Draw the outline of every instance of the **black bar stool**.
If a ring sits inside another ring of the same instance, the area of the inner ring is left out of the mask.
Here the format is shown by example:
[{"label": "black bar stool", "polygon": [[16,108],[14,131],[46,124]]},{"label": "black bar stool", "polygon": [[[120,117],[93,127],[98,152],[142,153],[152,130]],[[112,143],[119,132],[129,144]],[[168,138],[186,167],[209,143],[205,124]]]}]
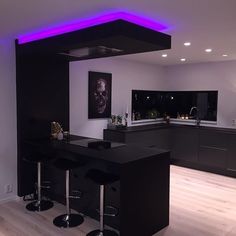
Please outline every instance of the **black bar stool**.
[{"label": "black bar stool", "polygon": [[75,227],[83,223],[84,222],[84,218],[79,214],[73,214],[71,213],[70,204],[70,198],[81,198],[78,196],[70,196],[70,172],[71,170],[76,168],[82,166],[83,164],[79,162],[70,160],[68,159],[60,158],[55,161],[54,165],[59,169],[66,171],[66,214],[60,215],[56,217],[53,221],[54,225],[58,227],[66,228]]},{"label": "black bar stool", "polygon": [[[115,231],[109,230],[104,229],[104,216],[109,214],[104,213],[104,198],[105,186],[119,180],[119,177],[113,174],[109,173],[96,169],[92,169],[87,172],[86,177],[90,179],[97,184],[100,185],[100,208],[99,212],[100,216],[100,229],[92,231],[86,235],[89,236],[118,236],[118,235]],[[111,214],[111,216],[115,216],[117,214]]]},{"label": "black bar stool", "polygon": [[41,183],[41,166],[43,162],[46,162],[51,160],[52,158],[49,157],[37,152],[34,153],[24,158],[26,161],[34,163],[37,163],[37,200],[30,203],[26,205],[26,209],[30,211],[44,211],[49,209],[53,207],[53,202],[48,200],[44,200],[43,201],[41,192],[42,188],[51,188],[48,186],[43,186]]}]

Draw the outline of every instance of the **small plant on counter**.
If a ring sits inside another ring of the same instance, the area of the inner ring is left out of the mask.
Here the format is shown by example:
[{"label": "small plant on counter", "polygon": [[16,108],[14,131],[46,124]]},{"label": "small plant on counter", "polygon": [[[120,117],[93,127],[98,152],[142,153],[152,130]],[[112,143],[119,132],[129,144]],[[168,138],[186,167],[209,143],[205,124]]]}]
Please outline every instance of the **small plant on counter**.
[{"label": "small plant on counter", "polygon": [[149,110],[147,114],[147,118],[150,119],[154,119],[158,118],[159,114],[160,115],[158,111],[155,109],[151,109],[153,110]]}]

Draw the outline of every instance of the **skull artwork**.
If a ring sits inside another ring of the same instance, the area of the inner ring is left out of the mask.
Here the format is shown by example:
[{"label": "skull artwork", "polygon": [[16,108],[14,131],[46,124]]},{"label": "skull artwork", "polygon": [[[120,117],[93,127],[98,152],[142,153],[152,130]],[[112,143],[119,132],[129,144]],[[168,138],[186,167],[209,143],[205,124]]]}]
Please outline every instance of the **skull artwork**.
[{"label": "skull artwork", "polygon": [[107,105],[108,98],[107,83],[104,79],[101,78],[97,80],[94,94],[95,100],[95,105],[97,113],[101,114],[104,113],[105,110]]}]

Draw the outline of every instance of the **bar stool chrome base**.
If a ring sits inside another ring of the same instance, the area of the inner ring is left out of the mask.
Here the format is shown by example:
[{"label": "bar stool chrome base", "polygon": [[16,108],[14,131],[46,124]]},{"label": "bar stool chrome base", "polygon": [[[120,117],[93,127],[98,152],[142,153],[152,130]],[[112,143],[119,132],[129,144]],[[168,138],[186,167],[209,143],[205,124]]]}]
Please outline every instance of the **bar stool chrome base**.
[{"label": "bar stool chrome base", "polygon": [[26,209],[30,211],[39,211],[37,212],[45,211],[53,207],[54,203],[53,205],[53,202],[46,200],[41,200],[39,201],[34,201],[26,205]]},{"label": "bar stool chrome base", "polygon": [[84,222],[84,218],[80,215],[78,214],[64,214],[62,215],[61,215],[57,217],[53,220],[53,224],[58,227],[65,228],[69,228],[78,226]]},{"label": "bar stool chrome base", "polygon": [[99,230],[96,230],[92,231],[85,236],[118,236],[118,235],[115,231],[109,230],[105,230],[101,231]]}]

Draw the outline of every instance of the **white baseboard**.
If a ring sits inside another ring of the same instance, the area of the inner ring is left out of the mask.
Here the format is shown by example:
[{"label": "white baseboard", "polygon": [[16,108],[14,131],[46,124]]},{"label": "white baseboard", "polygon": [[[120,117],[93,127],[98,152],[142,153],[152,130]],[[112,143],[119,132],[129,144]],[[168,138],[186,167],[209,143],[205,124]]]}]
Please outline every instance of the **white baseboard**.
[{"label": "white baseboard", "polygon": [[21,200],[21,198],[15,195],[11,196],[6,198],[0,199],[0,204],[1,204],[11,201],[17,201]]}]

